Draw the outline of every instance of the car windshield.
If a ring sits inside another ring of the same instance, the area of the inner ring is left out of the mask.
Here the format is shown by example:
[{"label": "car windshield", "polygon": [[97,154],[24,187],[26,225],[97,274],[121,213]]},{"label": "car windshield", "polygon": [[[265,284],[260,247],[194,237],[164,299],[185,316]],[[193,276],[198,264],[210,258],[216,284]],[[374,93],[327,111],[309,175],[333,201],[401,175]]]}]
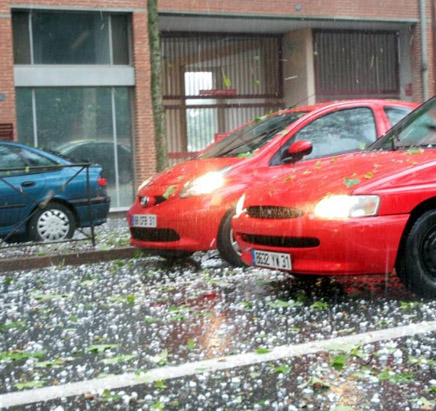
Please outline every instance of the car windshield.
[{"label": "car windshield", "polygon": [[199,158],[236,157],[247,157],[251,155],[270,141],[279,132],[303,116],[307,112],[299,111],[287,113],[278,114],[257,119],[243,127],[237,130],[217,143],[200,155]]},{"label": "car windshield", "polygon": [[407,149],[413,147],[427,147],[436,146],[436,98],[433,98],[412,112],[395,126],[381,139],[369,147],[370,151],[379,149],[388,150]]}]

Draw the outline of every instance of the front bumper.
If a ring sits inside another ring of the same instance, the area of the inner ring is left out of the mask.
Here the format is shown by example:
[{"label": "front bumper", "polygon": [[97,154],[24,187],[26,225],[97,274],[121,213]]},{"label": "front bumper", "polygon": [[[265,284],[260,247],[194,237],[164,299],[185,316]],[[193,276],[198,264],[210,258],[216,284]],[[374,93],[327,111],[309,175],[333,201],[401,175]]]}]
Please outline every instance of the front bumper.
[{"label": "front bumper", "polygon": [[[213,205],[209,198],[198,196],[184,199],[176,198],[167,200],[161,203],[147,207],[142,207],[137,199],[128,212],[127,217],[131,235],[130,244],[144,249],[159,250],[203,251],[216,248],[216,239],[220,222],[228,207],[222,203]],[[133,215],[145,215],[156,215],[157,227],[153,228],[145,228],[133,227]]]},{"label": "front bumper", "polygon": [[358,274],[379,274],[393,272],[401,237],[409,216],[403,215],[382,216],[341,220],[320,220],[311,215],[285,220],[250,218],[244,213],[234,218],[231,225],[242,250],[242,258],[247,264],[253,265],[252,250],[270,251],[290,254],[292,263],[292,272],[300,274],[333,275]]}]

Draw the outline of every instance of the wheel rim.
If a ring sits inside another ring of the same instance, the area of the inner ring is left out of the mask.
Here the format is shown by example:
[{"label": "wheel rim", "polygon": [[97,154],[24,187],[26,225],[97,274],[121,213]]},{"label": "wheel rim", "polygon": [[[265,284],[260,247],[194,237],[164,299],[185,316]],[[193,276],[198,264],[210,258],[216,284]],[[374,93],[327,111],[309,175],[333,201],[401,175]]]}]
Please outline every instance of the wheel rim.
[{"label": "wheel rim", "polygon": [[427,233],[422,244],[421,253],[421,259],[426,270],[433,278],[436,278],[436,226],[433,226]]},{"label": "wheel rim", "polygon": [[231,228],[230,233],[230,242],[234,251],[238,256],[239,258],[241,255],[241,251],[240,247],[235,238],[233,234],[233,230]]},{"label": "wheel rim", "polygon": [[65,239],[70,229],[70,222],[68,217],[65,213],[60,210],[52,209],[53,210],[48,210],[41,214],[38,220],[37,225],[37,230],[39,237],[45,241],[55,241]]}]

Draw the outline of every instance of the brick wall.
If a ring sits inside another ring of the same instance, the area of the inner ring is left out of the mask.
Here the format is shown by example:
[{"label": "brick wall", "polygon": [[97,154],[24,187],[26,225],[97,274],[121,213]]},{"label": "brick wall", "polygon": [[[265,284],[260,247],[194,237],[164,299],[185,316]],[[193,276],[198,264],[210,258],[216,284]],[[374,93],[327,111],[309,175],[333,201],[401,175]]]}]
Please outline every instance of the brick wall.
[{"label": "brick wall", "polygon": [[0,94],[4,95],[4,100],[0,100],[0,123],[12,123],[15,131],[16,129],[15,93],[14,85],[13,62],[12,34],[10,13],[8,8],[1,6],[0,9],[0,61]]},{"label": "brick wall", "polygon": [[[400,18],[416,18],[419,13],[419,5],[418,0],[365,0],[361,1],[355,0],[278,0],[271,1],[257,0],[222,0],[218,1],[204,0],[160,0],[159,5],[160,10],[187,11],[194,11],[210,13],[229,13],[279,15],[294,16],[316,16],[323,17],[328,16],[337,17],[380,18],[384,17],[397,19]],[[301,6],[301,11],[295,10],[297,5]]]},{"label": "brick wall", "polygon": [[148,45],[147,12],[135,12],[132,19],[133,31],[133,59],[135,68],[136,87],[134,97],[135,115],[135,137],[137,182],[140,184],[141,181],[155,172],[156,168],[154,137],[153,113],[151,104],[150,85],[150,57]]}]

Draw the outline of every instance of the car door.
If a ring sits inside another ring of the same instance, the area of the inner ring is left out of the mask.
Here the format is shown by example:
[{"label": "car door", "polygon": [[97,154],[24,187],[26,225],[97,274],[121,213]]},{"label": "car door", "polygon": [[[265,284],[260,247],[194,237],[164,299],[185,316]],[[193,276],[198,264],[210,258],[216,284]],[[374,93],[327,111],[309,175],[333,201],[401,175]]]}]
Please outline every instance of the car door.
[{"label": "car door", "polygon": [[[41,195],[44,191],[46,180],[44,172],[33,172],[29,169],[29,165],[25,158],[20,153],[21,149],[13,146],[0,145],[0,234],[4,236],[8,234],[13,228],[21,225],[30,212],[34,207],[36,202],[40,201]],[[22,169],[10,170],[18,167]]]}]

